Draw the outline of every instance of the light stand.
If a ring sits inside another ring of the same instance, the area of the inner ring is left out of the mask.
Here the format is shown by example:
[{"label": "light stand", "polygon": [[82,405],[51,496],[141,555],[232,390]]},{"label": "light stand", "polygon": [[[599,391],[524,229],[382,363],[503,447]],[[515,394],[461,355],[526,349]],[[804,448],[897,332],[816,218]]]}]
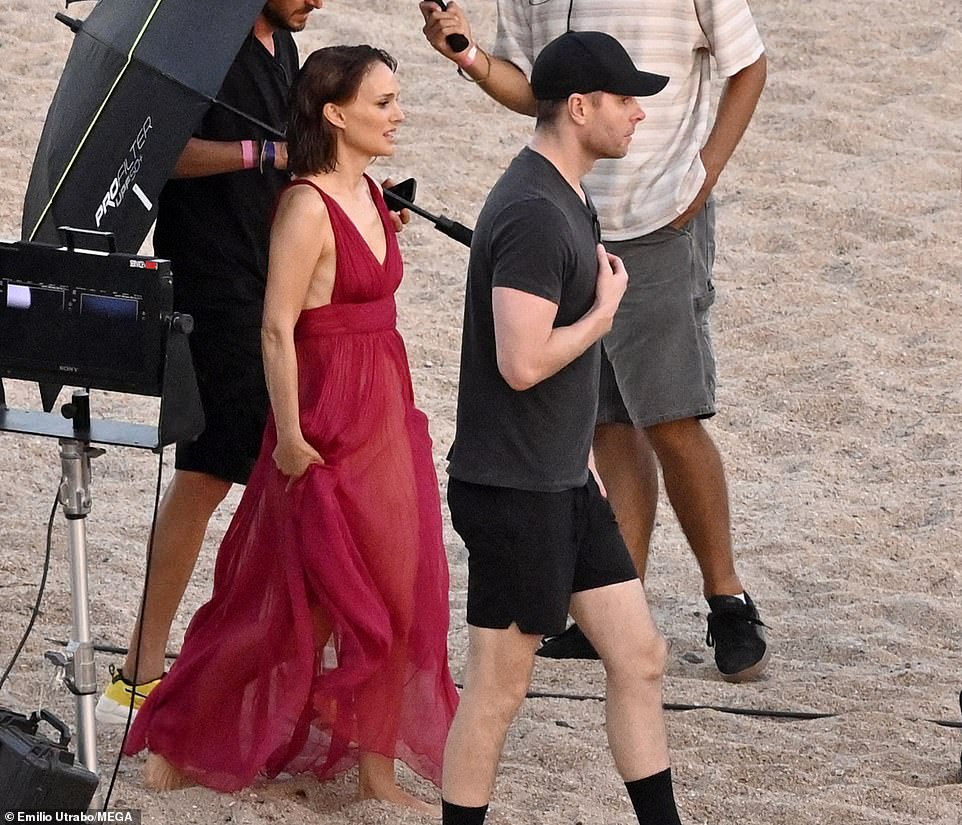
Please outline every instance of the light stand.
[{"label": "light stand", "polygon": [[[157,426],[90,419],[89,394],[84,389],[73,392],[71,403],[64,405],[62,415],[0,408],[0,430],[25,434],[58,437],[62,474],[57,498],[67,520],[72,614],[72,633],[66,647],[45,653],[45,658],[63,671],[63,683],[75,697],[77,758],[81,765],[98,775],[96,741],[95,704],[98,688],[94,656],[95,652],[90,626],[86,530],[86,518],[92,507],[90,460],[106,452],[101,448],[90,445],[95,442],[157,451],[167,440],[161,437],[163,425]],[[99,789],[91,801],[91,809],[101,807]]]},{"label": "light stand", "polygon": [[[64,670],[63,684],[75,695],[77,752],[80,762],[93,773],[98,774],[96,743],[95,700],[98,684],[96,676],[93,641],[90,630],[86,540],[86,518],[91,509],[90,481],[91,477],[90,459],[103,454],[104,450],[92,447],[83,440],[61,438],[59,442],[62,468],[62,477],[58,498],[67,521],[73,632],[65,649],[47,652],[46,658]],[[89,429],[89,397],[84,391],[73,394],[73,416],[75,426],[85,421]],[[99,791],[92,804],[99,808]]]},{"label": "light stand", "polygon": [[[84,389],[73,392],[71,403],[64,405],[61,417],[48,413],[22,411],[0,408],[0,431],[58,437],[62,470],[58,499],[67,521],[68,535],[67,550],[70,574],[72,632],[66,646],[46,653],[45,658],[63,671],[63,683],[75,697],[75,736],[78,761],[92,773],[99,774],[96,740],[95,703],[98,690],[95,662],[95,652],[90,625],[86,530],[86,518],[92,507],[91,482],[91,459],[104,454],[103,448],[91,446],[91,441],[131,447],[156,449],[160,446],[158,426],[91,420],[88,394]],[[91,809],[100,808],[99,789],[91,801]]]}]

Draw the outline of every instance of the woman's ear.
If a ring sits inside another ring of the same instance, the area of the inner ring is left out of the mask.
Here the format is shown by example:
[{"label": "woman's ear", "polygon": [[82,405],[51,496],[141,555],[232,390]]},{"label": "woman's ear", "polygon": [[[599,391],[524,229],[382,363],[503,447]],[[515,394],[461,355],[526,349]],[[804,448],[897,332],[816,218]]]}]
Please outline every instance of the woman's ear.
[{"label": "woman's ear", "polygon": [[332,102],[328,102],[323,107],[322,114],[325,119],[334,126],[338,128],[344,128],[345,124],[344,116],[340,107],[336,104]]}]

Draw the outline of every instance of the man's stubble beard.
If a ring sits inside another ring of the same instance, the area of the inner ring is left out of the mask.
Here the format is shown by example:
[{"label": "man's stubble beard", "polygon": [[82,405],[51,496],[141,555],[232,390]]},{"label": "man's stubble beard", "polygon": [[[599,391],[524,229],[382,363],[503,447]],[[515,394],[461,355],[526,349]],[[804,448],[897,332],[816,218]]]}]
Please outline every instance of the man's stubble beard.
[{"label": "man's stubble beard", "polygon": [[277,29],[292,32],[301,32],[305,27],[307,22],[296,26],[291,23],[289,19],[283,16],[273,9],[270,3],[265,3],[262,12],[263,17],[267,20],[269,24]]}]

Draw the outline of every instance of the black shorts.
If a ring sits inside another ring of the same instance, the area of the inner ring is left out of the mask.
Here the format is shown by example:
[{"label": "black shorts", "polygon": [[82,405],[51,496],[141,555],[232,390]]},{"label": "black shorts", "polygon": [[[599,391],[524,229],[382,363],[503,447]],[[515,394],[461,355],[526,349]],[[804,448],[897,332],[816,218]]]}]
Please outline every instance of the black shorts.
[{"label": "black shorts", "polygon": [[469,572],[466,622],[472,626],[503,629],[515,622],[523,633],[553,635],[564,631],[571,594],[635,579],[637,574],[610,507],[592,477],[584,487],[560,492],[539,492],[473,484],[449,478],[448,501],[454,527],[467,547]]},{"label": "black shorts", "polygon": [[202,472],[230,482],[246,484],[260,451],[269,403],[264,374],[259,327],[215,326],[209,323],[197,326],[189,338],[190,348],[205,418],[205,429],[195,440],[177,444],[175,464],[176,469]]}]

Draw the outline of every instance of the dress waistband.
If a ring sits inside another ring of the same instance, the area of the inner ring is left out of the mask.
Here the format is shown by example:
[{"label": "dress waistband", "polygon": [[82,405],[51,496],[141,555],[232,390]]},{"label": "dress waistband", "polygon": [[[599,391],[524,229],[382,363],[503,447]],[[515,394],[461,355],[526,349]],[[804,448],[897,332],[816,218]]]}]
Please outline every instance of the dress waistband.
[{"label": "dress waistband", "polygon": [[302,311],[294,330],[294,339],[299,340],[311,337],[390,331],[396,328],[397,315],[395,297],[390,295],[374,301],[359,303],[333,303]]}]

